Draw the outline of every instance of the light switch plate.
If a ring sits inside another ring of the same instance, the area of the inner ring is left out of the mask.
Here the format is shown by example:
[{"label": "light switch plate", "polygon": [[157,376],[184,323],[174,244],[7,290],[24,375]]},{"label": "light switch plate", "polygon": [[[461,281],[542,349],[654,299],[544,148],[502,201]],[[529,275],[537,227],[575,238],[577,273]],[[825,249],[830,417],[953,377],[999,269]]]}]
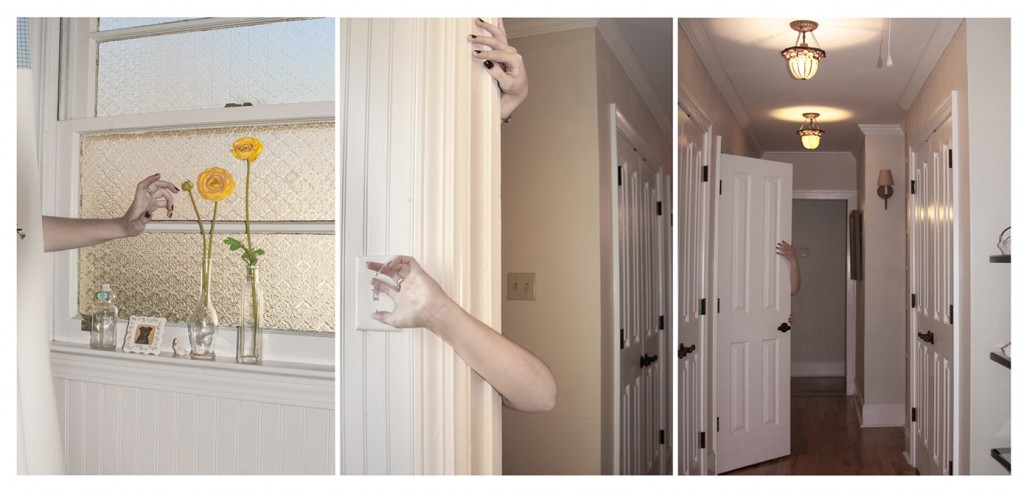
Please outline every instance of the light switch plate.
[{"label": "light switch plate", "polygon": [[375,300],[374,289],[371,280],[376,276],[391,286],[395,286],[396,282],[388,276],[380,275],[375,271],[369,269],[366,264],[371,261],[385,263],[395,257],[390,255],[357,256],[357,283],[354,287],[357,299],[356,308],[357,330],[366,331],[399,331],[399,330],[374,319],[373,314],[377,311],[392,311],[395,305],[392,299],[382,292],[378,292]]},{"label": "light switch plate", "polygon": [[507,300],[536,300],[535,294],[536,284],[535,273],[508,273],[507,278]]}]

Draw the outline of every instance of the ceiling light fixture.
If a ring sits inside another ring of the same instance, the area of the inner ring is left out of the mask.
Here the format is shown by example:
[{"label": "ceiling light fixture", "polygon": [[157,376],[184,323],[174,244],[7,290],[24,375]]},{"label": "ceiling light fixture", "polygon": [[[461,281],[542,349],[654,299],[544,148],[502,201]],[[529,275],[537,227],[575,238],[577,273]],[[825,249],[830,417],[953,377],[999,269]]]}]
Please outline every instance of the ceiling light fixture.
[{"label": "ceiling light fixture", "polygon": [[803,113],[805,120],[797,132],[800,136],[803,147],[809,150],[815,150],[819,145],[821,137],[825,132],[819,127],[816,119],[820,116],[818,113]]},{"label": "ceiling light fixture", "polygon": [[817,22],[806,20],[798,20],[790,22],[790,27],[798,33],[795,45],[785,49],[780,53],[787,61],[790,72],[795,79],[802,80],[809,80],[815,75],[820,60],[826,56],[825,51],[818,47],[809,47],[806,41],[806,34],[810,32],[816,45],[819,45],[813,32],[818,26]]}]

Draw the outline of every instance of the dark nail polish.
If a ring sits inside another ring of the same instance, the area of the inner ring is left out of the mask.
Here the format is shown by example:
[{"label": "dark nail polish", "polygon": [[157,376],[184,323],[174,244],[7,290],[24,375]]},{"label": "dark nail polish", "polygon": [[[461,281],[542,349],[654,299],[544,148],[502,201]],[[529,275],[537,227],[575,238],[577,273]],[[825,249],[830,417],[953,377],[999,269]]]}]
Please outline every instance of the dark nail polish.
[{"label": "dark nail polish", "polygon": [[145,211],[145,217],[147,218],[151,218],[151,213],[147,211],[146,213]]},{"label": "dark nail polish", "polygon": [[482,22],[484,22],[481,18],[477,18],[477,21]]},{"label": "dark nail polish", "polygon": [[489,69],[493,68],[494,65],[492,61],[488,60],[485,60],[483,64],[487,69]]},{"label": "dark nail polish", "polygon": [[474,50],[475,53],[480,54],[481,52],[481,50]]},{"label": "dark nail polish", "polygon": [[175,192],[180,192],[180,190],[176,185],[174,188]]},{"label": "dark nail polish", "polygon": [[477,39],[477,36],[472,34],[470,34],[470,37],[475,39],[476,37]]}]

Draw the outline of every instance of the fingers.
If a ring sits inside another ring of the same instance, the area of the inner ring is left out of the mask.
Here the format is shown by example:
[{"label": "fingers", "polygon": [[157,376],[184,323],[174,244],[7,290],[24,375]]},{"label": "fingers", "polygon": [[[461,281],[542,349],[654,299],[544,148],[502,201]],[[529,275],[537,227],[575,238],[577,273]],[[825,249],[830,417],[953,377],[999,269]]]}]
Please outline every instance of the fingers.
[{"label": "fingers", "polygon": [[393,313],[389,312],[381,311],[377,311],[372,314],[374,319],[393,327],[395,326]]},{"label": "fingers", "polygon": [[482,45],[488,47],[492,50],[503,51],[515,51],[515,49],[504,42],[493,37],[487,36],[480,36],[469,34],[469,40],[474,44]]},{"label": "fingers", "polygon": [[522,57],[516,51],[491,50],[487,51],[483,50],[474,50],[473,55],[475,58],[489,60],[503,64],[510,67],[517,66],[521,63]]},{"label": "fingers", "polygon": [[154,212],[160,208],[164,208],[166,211],[167,217],[172,218],[174,206],[174,199],[171,191],[165,188],[161,188],[154,191],[150,205],[147,209],[150,212]]},{"label": "fingers", "polygon": [[395,299],[399,291],[398,289],[378,278],[375,278],[370,281],[374,288],[385,294],[393,300]]},{"label": "fingers", "polygon": [[149,187],[158,181],[159,181],[160,173],[157,173],[142,180],[137,186],[137,191],[145,191],[151,188]]},{"label": "fingers", "polygon": [[503,27],[503,24],[499,19],[499,23],[502,27],[499,27],[477,18],[474,22],[476,26],[486,31],[496,38],[503,42],[507,42],[507,37]]},{"label": "fingers", "polygon": [[[165,189],[170,191],[174,193],[178,193],[180,191],[178,187],[173,183],[167,181],[159,180],[151,182],[148,188],[155,191],[158,189]],[[159,174],[155,175],[155,176],[159,177]]]}]

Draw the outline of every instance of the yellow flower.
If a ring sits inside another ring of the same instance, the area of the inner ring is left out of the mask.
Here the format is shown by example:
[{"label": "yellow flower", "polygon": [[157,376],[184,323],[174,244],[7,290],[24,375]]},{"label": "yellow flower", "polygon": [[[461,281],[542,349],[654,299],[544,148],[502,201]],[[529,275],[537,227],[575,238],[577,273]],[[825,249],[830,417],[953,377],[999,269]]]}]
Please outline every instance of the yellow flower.
[{"label": "yellow flower", "polygon": [[185,191],[189,191],[193,190],[193,183],[189,180],[187,180],[182,183],[180,188]]},{"label": "yellow flower", "polygon": [[231,152],[237,159],[251,162],[255,161],[262,151],[263,147],[262,143],[257,139],[253,137],[242,137],[234,142]]},{"label": "yellow flower", "polygon": [[227,170],[217,167],[211,167],[200,173],[197,182],[196,187],[201,195],[208,200],[215,201],[219,201],[231,195],[234,189],[235,185],[233,177]]}]

